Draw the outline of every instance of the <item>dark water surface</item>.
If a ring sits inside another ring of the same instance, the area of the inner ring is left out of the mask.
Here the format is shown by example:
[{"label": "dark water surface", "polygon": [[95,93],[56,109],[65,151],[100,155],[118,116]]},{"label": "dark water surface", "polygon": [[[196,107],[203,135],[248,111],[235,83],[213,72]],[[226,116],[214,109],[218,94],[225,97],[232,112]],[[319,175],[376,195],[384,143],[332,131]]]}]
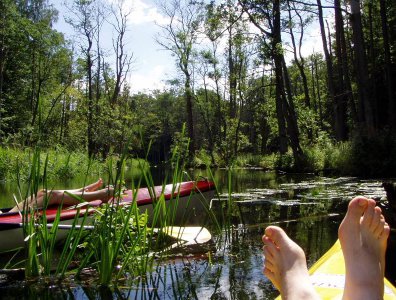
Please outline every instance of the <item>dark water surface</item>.
[{"label": "dark water surface", "polygon": [[[47,283],[39,284],[32,284],[17,282],[4,284],[0,283],[0,298],[9,299],[274,299],[278,294],[271,284],[262,274],[263,257],[261,251],[261,237],[267,224],[276,224],[284,228],[289,235],[305,250],[309,266],[327,251],[337,238],[337,229],[348,202],[354,195],[365,195],[379,199],[385,195],[381,187],[381,182],[373,180],[360,180],[356,178],[325,178],[307,174],[286,175],[254,169],[249,170],[233,170],[230,178],[227,170],[215,170],[214,179],[222,196],[213,202],[213,211],[218,212],[219,207],[226,208],[232,228],[214,236],[213,243],[201,249],[195,249],[183,254],[172,256],[145,278],[132,279],[128,278],[121,282],[118,288],[102,288],[82,282],[65,281],[60,284]],[[0,185],[0,206],[13,205],[9,200],[15,188],[11,185]],[[187,172],[185,180],[208,175],[205,170]],[[165,172],[160,169],[153,169],[153,176],[156,184],[160,184]],[[57,188],[75,187],[82,184],[83,180],[79,182],[53,184]],[[233,195],[227,194],[228,187]],[[128,178],[127,185],[131,182],[132,178]],[[230,197],[233,204],[229,207]]]}]

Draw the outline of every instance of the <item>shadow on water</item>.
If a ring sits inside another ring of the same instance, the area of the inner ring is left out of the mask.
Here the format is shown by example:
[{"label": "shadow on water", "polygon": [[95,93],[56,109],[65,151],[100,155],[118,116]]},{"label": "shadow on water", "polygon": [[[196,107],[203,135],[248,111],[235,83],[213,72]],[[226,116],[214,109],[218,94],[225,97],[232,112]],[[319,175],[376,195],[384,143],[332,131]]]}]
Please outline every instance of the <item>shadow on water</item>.
[{"label": "shadow on water", "polygon": [[[212,208],[217,215],[226,212],[230,217],[232,228],[214,236],[212,244],[199,250],[175,253],[159,264],[144,277],[123,279],[117,288],[108,288],[100,287],[81,281],[33,284],[17,282],[4,286],[0,280],[0,297],[6,299],[274,299],[278,294],[269,281],[262,274],[263,261],[261,237],[267,224],[278,224],[303,248],[306,254],[309,266],[319,259],[337,239],[337,229],[348,202],[354,195],[364,195],[378,199],[385,195],[378,181],[362,181],[355,178],[323,178],[312,175],[281,175],[260,170],[232,170],[231,195],[226,194],[228,173],[224,170],[219,170],[214,173],[214,178],[221,193],[219,198],[212,202]],[[208,175],[204,170],[198,170],[187,174],[185,180]],[[153,173],[155,183],[161,183],[160,178],[165,174],[159,169]],[[204,225],[211,229],[211,224]],[[195,225],[198,220],[192,220]]]}]

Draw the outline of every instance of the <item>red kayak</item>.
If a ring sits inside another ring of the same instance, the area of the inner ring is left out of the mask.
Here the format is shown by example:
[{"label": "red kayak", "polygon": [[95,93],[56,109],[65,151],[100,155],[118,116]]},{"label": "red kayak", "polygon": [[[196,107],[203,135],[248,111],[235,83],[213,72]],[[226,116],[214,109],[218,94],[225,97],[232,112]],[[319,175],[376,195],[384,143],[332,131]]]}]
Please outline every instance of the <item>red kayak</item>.
[{"label": "red kayak", "polygon": [[[150,215],[152,211],[154,202],[163,194],[168,207],[177,209],[174,219],[177,223],[182,219],[186,220],[186,212],[194,212],[194,216],[188,215],[189,225],[196,224],[205,212],[205,210],[202,204],[211,200],[214,196],[215,188],[213,181],[201,180],[199,181],[191,181],[174,184],[169,184],[164,186],[156,186],[152,188],[141,188],[136,191],[129,190],[124,193],[118,205],[128,205],[135,200],[141,212],[146,212]],[[24,246],[24,241],[22,226],[22,217],[20,213],[9,213],[5,212],[0,215],[0,252]],[[61,220],[59,229],[69,229],[75,218],[78,213],[81,221],[86,213],[89,215],[93,215],[95,208],[103,204],[101,200],[96,200],[81,204],[65,207],[61,210],[60,220]],[[50,206],[45,211],[48,224],[53,222],[56,217],[58,208],[57,206]],[[61,239],[67,236],[67,230],[58,230],[57,239]],[[195,220],[191,218],[196,216]]]}]

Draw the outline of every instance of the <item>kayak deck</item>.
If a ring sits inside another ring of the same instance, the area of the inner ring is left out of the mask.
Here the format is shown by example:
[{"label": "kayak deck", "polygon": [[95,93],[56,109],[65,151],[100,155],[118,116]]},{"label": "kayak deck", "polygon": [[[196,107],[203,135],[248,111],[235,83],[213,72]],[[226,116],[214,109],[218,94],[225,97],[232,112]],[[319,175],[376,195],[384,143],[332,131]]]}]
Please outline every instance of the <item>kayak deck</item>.
[{"label": "kayak deck", "polygon": [[[162,186],[157,186],[150,188],[141,188],[135,191],[131,190],[125,191],[118,204],[123,205],[136,201],[138,206],[142,206],[151,204],[162,195],[167,200],[188,196],[193,193],[202,193],[210,190],[214,190],[214,183],[206,180],[202,180],[198,181],[191,181],[174,184],[170,184]],[[103,204],[101,200],[96,200],[62,208],[60,219],[61,221],[73,219],[78,214],[82,217],[85,213],[92,214],[95,210],[95,208]],[[21,215],[17,212],[13,213],[4,213],[0,214],[0,231],[5,230],[10,228],[12,224],[19,224],[23,221]],[[53,222],[57,214],[58,206],[50,206],[45,211],[47,222]]]},{"label": "kayak deck", "polygon": [[[175,217],[174,221],[176,226],[176,218],[180,215],[183,217],[189,217],[193,220],[199,220],[198,209],[193,208],[193,199],[197,198],[199,204],[201,204],[199,208],[204,211],[201,200],[210,200],[214,193],[215,187],[213,182],[203,180],[199,181],[191,181],[148,188],[142,188],[133,191],[131,190],[125,192],[120,199],[117,198],[113,199],[119,205],[127,205],[132,203],[132,201],[136,201],[140,211],[148,213],[150,223],[150,214],[153,210],[153,204],[162,195],[166,201],[167,208],[175,209],[171,211]],[[2,241],[0,244],[0,252],[14,249],[24,246],[24,240],[22,215],[18,212],[12,213],[5,213],[0,214],[0,237]],[[66,207],[62,207],[60,214],[60,225],[69,228],[77,216],[79,226],[87,213],[88,214],[85,224],[89,224],[95,211],[103,204],[101,200],[96,200]],[[38,210],[34,213],[41,214],[45,214],[48,224],[51,224],[55,219],[58,213],[58,206],[51,206],[44,210]],[[63,239],[67,236],[68,230],[61,230],[57,232],[57,240]]]},{"label": "kayak deck", "polygon": [[[308,270],[311,276],[311,281],[317,292],[318,292],[322,299],[328,300],[333,299],[342,299],[345,277],[345,270],[344,259],[339,240],[337,240],[335,244]],[[396,288],[385,278],[384,285],[384,299],[396,299]],[[281,299],[280,296],[276,299]]]},{"label": "kayak deck", "polygon": [[[339,240],[310,268],[311,279],[314,286],[321,296],[325,299],[341,299],[343,291],[345,278],[345,268],[344,259]],[[396,299],[396,289],[385,277],[384,288],[384,299]]]}]

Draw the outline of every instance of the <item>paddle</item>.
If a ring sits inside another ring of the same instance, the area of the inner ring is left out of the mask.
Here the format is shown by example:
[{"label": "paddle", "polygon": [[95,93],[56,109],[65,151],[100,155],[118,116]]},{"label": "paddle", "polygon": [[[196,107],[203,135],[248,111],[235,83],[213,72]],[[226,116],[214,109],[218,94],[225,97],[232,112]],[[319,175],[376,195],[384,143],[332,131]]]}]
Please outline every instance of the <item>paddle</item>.
[{"label": "paddle", "polygon": [[[171,237],[176,238],[177,242],[166,248],[165,251],[171,250],[177,247],[181,247],[189,246],[200,245],[204,244],[208,242],[212,239],[210,232],[204,227],[186,227],[172,226],[168,226],[161,229],[161,232]],[[156,229],[155,231],[159,231],[160,229]]]}]

